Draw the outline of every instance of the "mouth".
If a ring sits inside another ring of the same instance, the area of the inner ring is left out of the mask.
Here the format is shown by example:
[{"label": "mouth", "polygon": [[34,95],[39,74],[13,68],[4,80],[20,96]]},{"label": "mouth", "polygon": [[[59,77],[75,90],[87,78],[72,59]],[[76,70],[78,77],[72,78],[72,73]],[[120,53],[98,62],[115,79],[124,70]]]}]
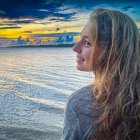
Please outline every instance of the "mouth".
[{"label": "mouth", "polygon": [[79,56],[77,56],[77,62],[81,61],[85,61],[85,59]]}]

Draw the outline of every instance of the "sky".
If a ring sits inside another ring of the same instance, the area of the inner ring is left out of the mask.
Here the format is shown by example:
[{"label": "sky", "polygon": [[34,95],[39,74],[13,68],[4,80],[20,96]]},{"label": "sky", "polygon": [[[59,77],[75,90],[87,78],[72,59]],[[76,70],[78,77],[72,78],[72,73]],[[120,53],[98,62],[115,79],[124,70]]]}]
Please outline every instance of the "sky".
[{"label": "sky", "polygon": [[92,10],[99,8],[106,8],[115,9],[123,12],[127,14],[134,19],[134,20],[140,30],[140,0],[0,0],[0,46],[25,45],[33,44],[36,45],[42,44],[72,43],[76,42],[79,38],[79,34],[86,23]]}]

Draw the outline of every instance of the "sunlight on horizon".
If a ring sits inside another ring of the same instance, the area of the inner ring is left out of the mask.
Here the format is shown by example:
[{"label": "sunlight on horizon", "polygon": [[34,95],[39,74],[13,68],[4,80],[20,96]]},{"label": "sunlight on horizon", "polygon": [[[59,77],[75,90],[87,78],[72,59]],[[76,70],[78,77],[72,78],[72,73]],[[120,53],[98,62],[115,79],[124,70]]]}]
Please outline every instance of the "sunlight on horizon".
[{"label": "sunlight on horizon", "polygon": [[[53,3],[53,0],[52,1],[47,3],[43,3],[43,0],[38,3],[34,3],[35,7],[29,2],[25,3],[21,1],[19,5],[15,2],[11,2],[10,0],[6,0],[6,2],[1,4],[0,9],[0,47],[2,46],[13,45],[26,45],[30,44],[32,45],[36,44],[65,43],[72,43],[76,42],[79,38],[79,34],[86,23],[92,10],[100,7],[105,8],[110,8],[122,11],[132,17],[136,23],[140,31],[140,20],[139,15],[140,13],[139,6],[138,6],[140,3],[136,1],[135,2],[129,1],[127,2],[122,0],[122,2],[114,1],[114,3],[107,1],[102,2],[100,3],[92,2],[92,0],[88,3],[85,1],[79,2],[74,1],[70,2],[69,0],[65,1],[65,0],[63,4],[58,0],[57,3]],[[11,11],[10,10],[12,6],[21,6],[17,10],[16,8]],[[67,39],[63,37],[65,36],[66,37],[67,34],[68,38]],[[26,6],[25,10],[24,6]]]}]

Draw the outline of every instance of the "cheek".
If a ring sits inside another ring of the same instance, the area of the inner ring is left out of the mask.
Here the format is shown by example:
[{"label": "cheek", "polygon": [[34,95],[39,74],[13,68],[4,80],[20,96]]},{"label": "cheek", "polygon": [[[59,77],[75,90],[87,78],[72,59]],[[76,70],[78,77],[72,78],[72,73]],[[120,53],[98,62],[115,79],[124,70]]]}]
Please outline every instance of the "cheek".
[{"label": "cheek", "polygon": [[92,62],[91,61],[92,51],[91,49],[87,51],[85,55],[86,61],[88,63]]}]

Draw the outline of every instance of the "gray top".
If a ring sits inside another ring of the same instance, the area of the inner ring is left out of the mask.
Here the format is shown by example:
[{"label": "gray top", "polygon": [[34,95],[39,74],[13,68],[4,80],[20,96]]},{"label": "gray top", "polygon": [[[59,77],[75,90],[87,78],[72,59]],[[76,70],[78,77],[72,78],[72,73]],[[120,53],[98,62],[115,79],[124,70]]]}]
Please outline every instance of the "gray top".
[{"label": "gray top", "polygon": [[91,133],[93,133],[95,130],[95,124],[94,124],[92,119],[95,115],[95,111],[93,110],[93,106],[95,103],[95,97],[93,96],[93,92],[91,86],[87,86],[77,91],[71,95],[67,103],[66,109],[65,112],[64,126],[62,139],[60,140],[88,140]]}]

